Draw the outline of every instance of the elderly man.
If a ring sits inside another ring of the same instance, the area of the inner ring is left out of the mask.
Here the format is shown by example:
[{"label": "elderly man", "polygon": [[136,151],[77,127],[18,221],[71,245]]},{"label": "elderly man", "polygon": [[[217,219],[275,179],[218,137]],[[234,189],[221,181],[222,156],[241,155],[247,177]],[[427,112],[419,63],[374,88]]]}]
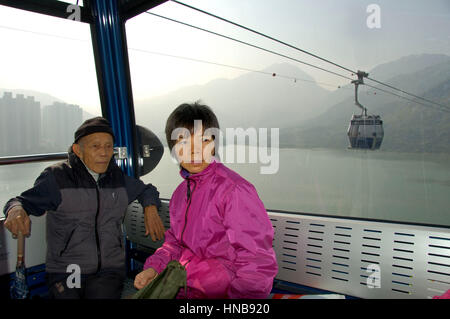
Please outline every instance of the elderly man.
[{"label": "elderly man", "polygon": [[[68,160],[46,168],[37,179],[33,187],[7,202],[3,210],[7,218],[4,225],[15,237],[20,232],[26,236],[30,234],[30,223],[29,214],[39,216],[47,212],[47,253],[46,260],[47,282],[51,297],[60,299],[87,298],[120,298],[125,272],[125,255],[121,225],[128,204],[137,199],[144,208],[146,230],[153,240],[162,238],[165,230],[156,209],[160,205],[159,194],[155,187],[150,184],[145,185],[142,181],[128,176],[117,166],[113,158],[114,134],[108,121],[100,116],[85,121],[74,134],[75,140],[69,151]],[[78,281],[71,276],[75,269],[81,273]]]}]

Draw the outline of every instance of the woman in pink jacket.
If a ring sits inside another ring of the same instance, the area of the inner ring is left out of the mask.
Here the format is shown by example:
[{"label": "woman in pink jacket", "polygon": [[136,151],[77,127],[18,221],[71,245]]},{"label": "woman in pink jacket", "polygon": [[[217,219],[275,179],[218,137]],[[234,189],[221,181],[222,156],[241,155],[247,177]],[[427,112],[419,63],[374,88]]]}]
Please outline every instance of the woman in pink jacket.
[{"label": "woman in pink jacket", "polygon": [[266,298],[270,293],[273,281],[278,269],[275,255],[272,245],[274,231],[265,209],[253,185],[233,171],[224,166],[214,155],[218,145],[218,122],[215,115],[209,107],[195,103],[181,105],[169,116],[166,126],[166,136],[172,155],[179,161],[181,169],[180,174],[184,180],[175,190],[169,203],[171,228],[166,231],[164,245],[146,260],[143,271],[136,276],[134,284],[136,288],[141,289],[160,273],[171,260],[177,260],[187,268],[187,292],[180,291],[178,297],[197,298]]}]

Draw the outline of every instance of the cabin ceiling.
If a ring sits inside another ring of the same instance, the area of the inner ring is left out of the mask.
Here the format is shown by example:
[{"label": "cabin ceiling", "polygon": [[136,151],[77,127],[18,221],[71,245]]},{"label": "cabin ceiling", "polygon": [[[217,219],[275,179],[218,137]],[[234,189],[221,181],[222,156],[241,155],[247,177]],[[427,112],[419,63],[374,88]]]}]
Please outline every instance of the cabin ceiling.
[{"label": "cabin ceiling", "polygon": [[[56,0],[0,0],[0,5],[3,5],[15,8],[66,19],[71,13],[67,11],[69,3]],[[120,3],[120,12],[124,21],[125,21],[167,1],[168,0],[118,0]],[[83,2],[84,6],[80,6],[80,22],[92,23],[93,21],[91,12],[89,8],[90,2],[96,0],[84,0]]]}]

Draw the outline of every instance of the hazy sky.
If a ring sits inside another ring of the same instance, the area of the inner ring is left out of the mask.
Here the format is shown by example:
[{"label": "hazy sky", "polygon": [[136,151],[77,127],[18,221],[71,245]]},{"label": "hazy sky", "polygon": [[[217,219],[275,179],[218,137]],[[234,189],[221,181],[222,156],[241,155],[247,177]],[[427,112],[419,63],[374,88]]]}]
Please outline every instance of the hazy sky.
[{"label": "hazy sky", "polygon": [[[252,28],[353,69],[369,70],[379,64],[391,61],[410,54],[433,53],[450,54],[450,0],[276,0],[184,0],[184,2]],[[70,103],[78,104],[92,113],[99,113],[99,102],[97,84],[88,25],[63,19],[49,17],[0,6],[0,88],[37,90],[53,95]],[[133,91],[136,100],[164,94],[182,86],[205,83],[216,78],[233,78],[246,72],[230,68],[173,57],[168,55],[219,63],[257,70],[288,60],[147,14],[142,14],[127,22],[127,31]],[[349,74],[303,54],[172,2],[168,2],[152,10],[152,12],[179,20],[252,43],[343,74]],[[303,70],[320,82],[336,85],[347,83],[340,78],[297,64]],[[366,11],[371,4],[376,4],[380,10],[379,28],[368,28],[367,19],[375,13]]]}]

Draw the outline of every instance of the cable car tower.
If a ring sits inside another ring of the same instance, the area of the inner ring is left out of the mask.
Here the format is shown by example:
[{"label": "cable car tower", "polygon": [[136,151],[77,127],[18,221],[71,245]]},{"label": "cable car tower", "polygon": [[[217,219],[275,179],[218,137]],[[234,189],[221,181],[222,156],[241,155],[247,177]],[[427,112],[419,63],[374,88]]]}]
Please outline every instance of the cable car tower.
[{"label": "cable car tower", "polygon": [[379,115],[367,115],[367,108],[360,104],[358,100],[358,86],[364,83],[363,79],[369,75],[368,73],[361,71],[357,72],[358,79],[350,82],[355,85],[355,104],[362,109],[361,115],[353,114],[347,133],[350,143],[349,148],[354,149],[364,149],[375,150],[380,148],[384,135],[382,121]]}]

